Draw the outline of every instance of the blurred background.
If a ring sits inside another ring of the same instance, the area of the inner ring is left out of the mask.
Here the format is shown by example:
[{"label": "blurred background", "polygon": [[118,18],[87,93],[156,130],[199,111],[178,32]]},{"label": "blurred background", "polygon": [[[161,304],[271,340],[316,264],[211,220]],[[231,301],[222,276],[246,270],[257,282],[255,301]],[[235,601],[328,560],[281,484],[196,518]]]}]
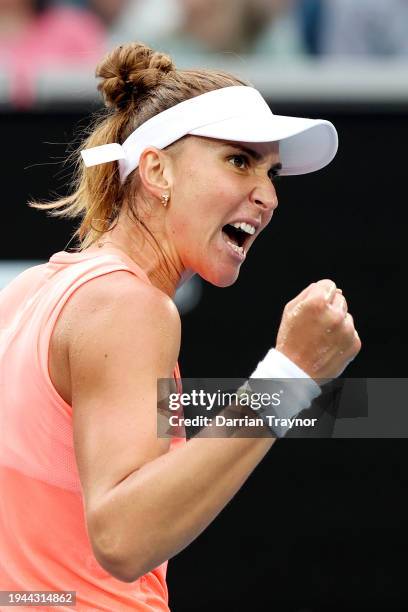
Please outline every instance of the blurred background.
[{"label": "blurred background", "polygon": [[[175,297],[184,321],[180,368],[184,377],[246,377],[274,343],[284,305],[312,281],[331,277],[343,290],[363,343],[363,350],[344,374],[353,377],[407,377],[408,312],[404,297],[407,220],[406,170],[408,133],[408,0],[0,0],[0,117],[2,152],[2,205],[0,255],[0,288],[26,267],[47,260],[54,252],[66,249],[76,226],[27,207],[28,199],[48,199],[67,192],[72,168],[63,162],[93,113],[100,108],[94,76],[95,65],[104,52],[125,41],[139,40],[172,55],[179,67],[223,68],[252,82],[263,94],[275,113],[329,119],[338,127],[340,150],[332,165],[310,176],[284,177],[278,185],[279,209],[241,269],[239,280],[230,288],[218,289],[194,277]],[[188,548],[169,564],[168,579],[173,612],[238,611],[408,610],[408,586],[405,578],[407,534],[407,442],[403,431],[398,439],[280,440],[216,521]]]}]

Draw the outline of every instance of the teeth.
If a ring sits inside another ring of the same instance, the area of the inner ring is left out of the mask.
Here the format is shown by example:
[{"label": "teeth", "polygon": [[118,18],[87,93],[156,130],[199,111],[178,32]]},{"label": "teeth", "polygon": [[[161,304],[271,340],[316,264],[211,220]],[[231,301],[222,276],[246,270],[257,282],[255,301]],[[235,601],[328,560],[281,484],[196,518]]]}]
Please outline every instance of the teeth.
[{"label": "teeth", "polygon": [[241,222],[237,222],[231,224],[234,228],[240,229],[251,235],[253,235],[256,231],[255,227],[247,223]]},{"label": "teeth", "polygon": [[229,244],[233,249],[241,254],[244,254],[244,250],[242,246],[239,246],[235,244],[228,241],[227,240],[227,244]]}]

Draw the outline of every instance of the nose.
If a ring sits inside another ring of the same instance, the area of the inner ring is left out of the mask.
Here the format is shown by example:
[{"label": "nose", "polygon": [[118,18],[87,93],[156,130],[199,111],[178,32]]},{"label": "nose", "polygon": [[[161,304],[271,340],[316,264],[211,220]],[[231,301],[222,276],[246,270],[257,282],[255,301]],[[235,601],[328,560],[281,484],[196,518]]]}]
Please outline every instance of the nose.
[{"label": "nose", "polygon": [[273,184],[268,177],[265,181],[259,182],[252,192],[251,200],[265,211],[272,212],[277,208],[278,204],[278,199],[277,194],[275,188]]}]

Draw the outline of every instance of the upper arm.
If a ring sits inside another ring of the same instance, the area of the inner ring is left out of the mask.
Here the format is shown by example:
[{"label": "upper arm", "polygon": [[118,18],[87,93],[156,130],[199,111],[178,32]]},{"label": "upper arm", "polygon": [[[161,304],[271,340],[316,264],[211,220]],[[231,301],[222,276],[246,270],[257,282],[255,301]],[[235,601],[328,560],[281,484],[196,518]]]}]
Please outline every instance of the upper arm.
[{"label": "upper arm", "polygon": [[[125,272],[115,272],[90,281],[74,295],[70,305],[71,328],[68,345],[72,393],[74,444],[79,474],[84,495],[87,518],[90,519],[107,492],[131,473],[168,450],[170,440],[157,438],[157,378],[172,378],[180,347],[180,318],[176,307],[168,296]],[[92,539],[92,524],[89,531]]]}]

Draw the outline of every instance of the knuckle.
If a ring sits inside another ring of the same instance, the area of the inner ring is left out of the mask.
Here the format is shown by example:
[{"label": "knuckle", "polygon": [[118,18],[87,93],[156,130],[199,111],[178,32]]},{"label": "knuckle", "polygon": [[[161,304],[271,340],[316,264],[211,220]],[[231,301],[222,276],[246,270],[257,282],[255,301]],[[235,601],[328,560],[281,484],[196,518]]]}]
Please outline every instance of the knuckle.
[{"label": "knuckle", "polygon": [[341,326],[345,320],[344,316],[344,312],[336,309],[337,310],[332,310],[331,315],[331,325],[336,328]]},{"label": "knuckle", "polygon": [[337,287],[335,282],[333,280],[327,279],[324,281],[324,285],[322,282],[321,288],[327,300],[330,296],[331,301],[336,294],[337,296],[336,291]]},{"label": "knuckle", "polygon": [[285,315],[289,314],[293,307],[292,300],[285,305],[283,312]]},{"label": "knuckle", "polygon": [[307,303],[311,311],[318,315],[322,313],[326,309],[327,305],[327,303],[322,292],[320,292],[311,297],[311,298]]},{"label": "knuckle", "polygon": [[343,313],[343,318],[346,311],[347,313],[348,308],[348,306],[347,302],[344,297],[340,294],[336,294],[334,301],[333,299],[332,307],[340,309]]},{"label": "knuckle", "polygon": [[336,286],[334,281],[331,279],[322,279],[316,282],[317,285],[321,285],[326,288],[330,288],[334,286],[332,285]]},{"label": "knuckle", "polygon": [[304,302],[301,302],[295,305],[294,306],[291,312],[291,313],[294,317],[299,315],[302,310],[304,306]]},{"label": "knuckle", "polygon": [[343,297],[345,296],[341,296],[342,298],[341,302],[342,302],[343,307],[345,310],[346,312],[348,309],[348,305],[347,300]]}]

